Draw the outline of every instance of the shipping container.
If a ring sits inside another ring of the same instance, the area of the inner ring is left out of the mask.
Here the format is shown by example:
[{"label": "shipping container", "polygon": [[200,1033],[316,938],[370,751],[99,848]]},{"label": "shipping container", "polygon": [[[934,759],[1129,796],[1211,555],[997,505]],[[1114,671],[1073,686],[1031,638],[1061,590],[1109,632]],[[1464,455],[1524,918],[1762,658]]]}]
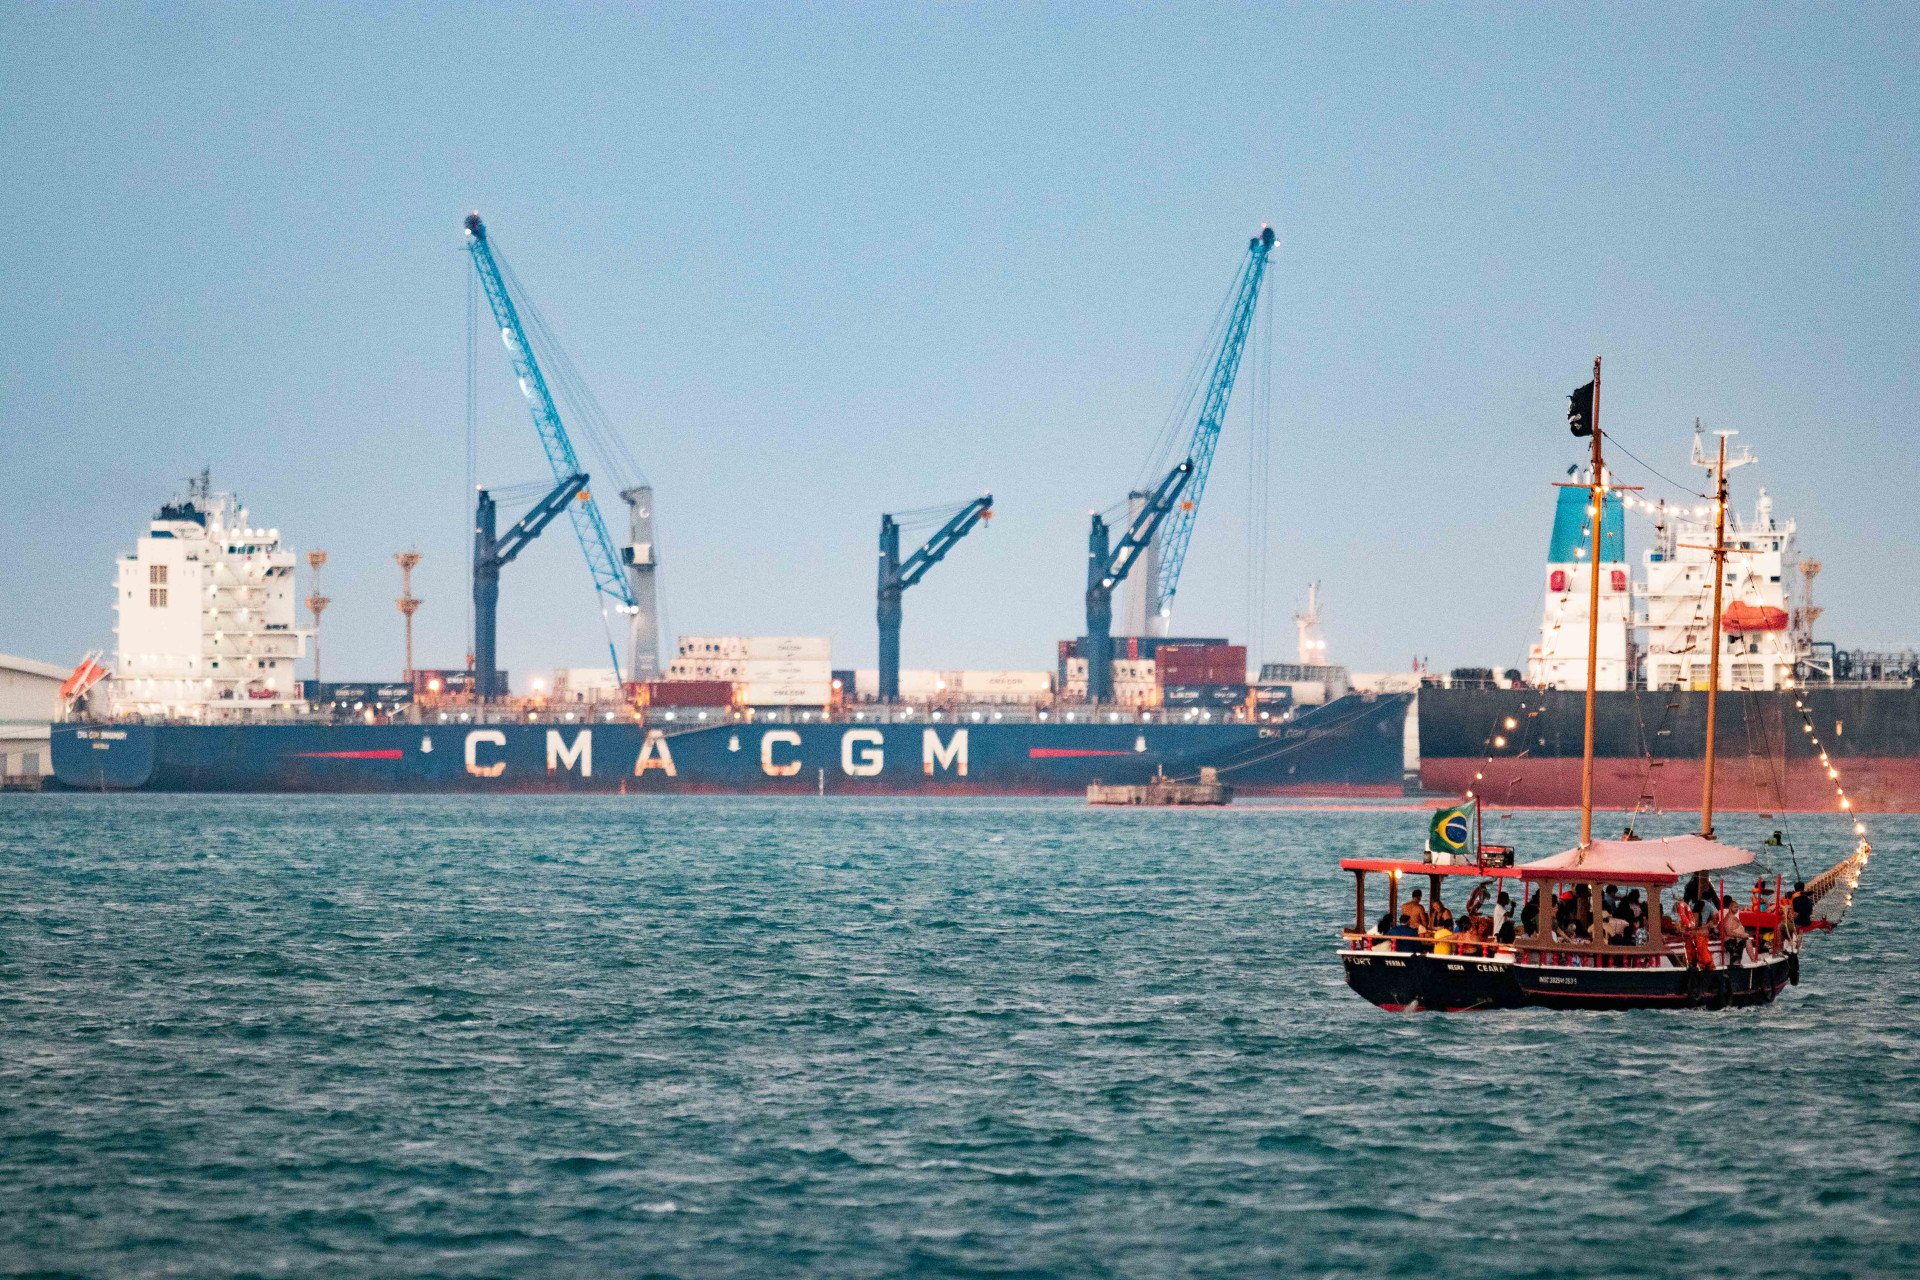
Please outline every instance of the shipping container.
[{"label": "shipping container", "polygon": [[365,682],[318,682],[303,679],[298,684],[300,698],[304,701],[336,710],[390,710],[410,705],[413,700],[413,686],[405,683],[374,684]]},{"label": "shipping container", "polygon": [[681,636],[676,649],[676,657],[700,660],[716,660],[739,661],[747,656],[745,638],[736,636]]},{"label": "shipping container", "polygon": [[652,682],[646,685],[646,695],[649,705],[656,707],[726,707],[733,701],[735,686],[731,681],[685,681],[668,680]]},{"label": "shipping container", "polygon": [[[950,691],[945,672],[921,669],[910,669],[899,672],[899,696],[904,701],[928,701],[947,695]],[[854,671],[854,693],[858,698],[871,701],[879,696],[878,668],[862,668]]]},{"label": "shipping container", "polygon": [[816,662],[826,666],[831,660],[830,640],[825,637],[791,636],[759,636],[744,638],[743,656],[750,661],[793,661]]},{"label": "shipping container", "polygon": [[964,697],[1023,701],[1039,700],[1050,695],[1054,685],[1053,673],[1042,671],[963,671],[955,673],[959,690]]},{"label": "shipping container", "polygon": [[739,663],[738,680],[743,683],[764,683],[801,682],[831,684],[831,669],[828,660],[800,660],[776,658],[772,659],[748,659]]},{"label": "shipping container", "polygon": [[[467,669],[415,669],[412,679],[415,696],[423,699],[437,697],[454,697],[471,695],[475,686],[475,673]],[[499,670],[496,674],[496,685],[503,693],[510,689],[507,672]]]},{"label": "shipping container", "polygon": [[1247,696],[1247,687],[1244,683],[1236,684],[1212,684],[1170,685],[1162,687],[1162,704],[1169,708],[1229,708],[1245,703]]},{"label": "shipping container", "polygon": [[825,707],[831,700],[831,686],[827,680],[810,681],[741,683],[737,691],[738,702],[749,707]]},{"label": "shipping container", "polygon": [[[1117,636],[1111,638],[1112,654],[1115,659],[1139,661],[1155,659],[1160,649],[1171,646],[1207,648],[1225,646],[1228,642],[1222,638],[1136,636],[1132,637]],[[1070,657],[1084,657],[1088,641],[1086,637],[1058,641],[1060,661]]]}]

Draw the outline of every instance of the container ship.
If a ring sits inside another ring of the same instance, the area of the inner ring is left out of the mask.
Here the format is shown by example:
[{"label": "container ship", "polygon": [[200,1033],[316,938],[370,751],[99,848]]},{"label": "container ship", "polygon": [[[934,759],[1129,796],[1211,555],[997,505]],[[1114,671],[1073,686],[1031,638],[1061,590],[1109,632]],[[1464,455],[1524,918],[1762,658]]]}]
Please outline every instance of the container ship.
[{"label": "container ship", "polygon": [[[1127,497],[1124,525],[1092,513],[1087,553],[1086,635],[1060,643],[1052,671],[910,672],[899,663],[903,596],[993,512],[990,494],[953,507],[882,516],[877,580],[878,664],[869,672],[836,669],[824,637],[683,636],[663,671],[657,625],[652,492],[505,262],[477,212],[464,219],[464,243],[550,469],[553,486],[502,532],[502,502],[524,495],[478,489],[473,510],[473,648],[464,669],[417,672],[411,646],[413,552],[399,555],[409,640],[403,681],[331,685],[320,680],[317,634],[327,596],[309,593],[310,629],[297,625],[294,553],[203,474],[182,500],[165,505],[118,569],[114,669],[90,662],[69,684],[77,714],[54,729],[51,750],[57,784],[73,788],[247,791],[520,791],[857,792],[1084,795],[1090,783],[1123,785],[1212,774],[1241,794],[1399,795],[1405,782],[1410,695],[1350,690],[1343,673],[1323,661],[1267,666],[1251,681],[1247,650],[1218,638],[1168,639],[1168,617],[1275,237],[1268,227],[1248,242],[1217,327],[1202,345],[1203,393],[1187,397],[1144,474],[1161,478]],[[624,618],[630,632],[626,670],[558,672],[515,693],[495,654],[502,577],[517,555],[565,513],[591,573],[600,616]],[[600,511],[565,422],[581,425],[602,481],[627,507],[623,539]],[[903,556],[902,535],[925,528],[934,533]],[[1125,589],[1125,618],[1114,635],[1114,593]],[[313,680],[295,674],[313,638]],[[308,552],[316,576],[325,554]]]},{"label": "container ship", "polygon": [[115,659],[83,665],[95,679],[76,682],[76,714],[52,728],[54,783],[66,789],[237,792],[512,792],[1084,795],[1089,783],[1136,784],[1213,769],[1241,795],[1402,795],[1411,695],[1351,691],[1339,667],[1271,663],[1249,682],[1246,648],[1215,638],[1114,637],[1109,691],[1093,703],[1085,638],[1061,642],[1052,671],[887,671],[896,695],[881,699],[882,670],[835,669],[825,637],[684,636],[658,679],[623,682],[613,669],[559,669],[513,696],[508,672],[494,672],[495,698],[480,698],[474,669],[418,670],[395,682],[326,682],[296,678],[313,633],[296,625],[296,554],[203,476],[159,512],[117,570]]},{"label": "container ship", "polygon": [[[1719,636],[1708,635],[1713,581],[1711,507],[1662,505],[1616,491],[1608,496],[1603,520],[1595,736],[1595,801],[1614,809],[1690,809],[1701,794],[1709,662],[1721,663],[1715,791],[1721,806],[1759,812],[1809,811],[1833,807],[1832,771],[1844,773],[1851,806],[1862,811],[1920,812],[1920,651],[1863,652],[1816,640],[1812,589],[1821,565],[1801,555],[1794,521],[1777,517],[1765,489],[1758,490],[1750,514],[1729,515],[1725,614]],[[1563,487],[1548,550],[1541,629],[1524,671],[1462,668],[1418,693],[1419,775],[1424,789],[1455,794],[1473,791],[1490,806],[1571,807],[1580,804],[1589,581],[1582,551],[1590,536],[1586,490]],[[1641,571],[1632,574],[1624,547],[1628,515],[1650,526]],[[1692,461],[1712,465],[1697,428]],[[1728,468],[1754,461],[1744,450]]]}]

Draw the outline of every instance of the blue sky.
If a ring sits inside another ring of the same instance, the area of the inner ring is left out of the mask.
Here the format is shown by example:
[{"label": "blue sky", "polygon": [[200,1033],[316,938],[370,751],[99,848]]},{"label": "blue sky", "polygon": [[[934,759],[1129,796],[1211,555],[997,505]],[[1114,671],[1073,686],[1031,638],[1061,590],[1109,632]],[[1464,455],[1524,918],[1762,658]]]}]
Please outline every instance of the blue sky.
[{"label": "blue sky", "polygon": [[[395,549],[420,548],[420,665],[458,665],[466,640],[464,397],[467,273],[459,220],[477,207],[657,488],[666,622],[672,632],[829,634],[842,666],[873,661],[872,552],[879,513],[994,491],[999,514],[907,597],[908,666],[1049,667],[1053,640],[1081,629],[1085,518],[1132,483],[1253,232],[1275,225],[1269,655],[1286,658],[1307,581],[1323,580],[1332,654],[1361,670],[1519,662],[1535,627],[1555,478],[1579,453],[1562,424],[1564,395],[1606,355],[1605,422],[1633,451],[1680,480],[1691,422],[1738,428],[1762,461],[1735,479],[1768,485],[1822,562],[1823,633],[1849,646],[1917,641],[1914,433],[1919,22],[1900,6],[775,7],[13,7],[0,11],[0,210],[10,241],[0,260],[0,649],[63,662],[111,639],[111,565],[186,474],[208,464],[299,548],[327,548],[329,674],[373,678],[401,667]],[[599,661],[602,629],[579,551],[561,524],[506,572],[502,658],[516,673]],[[1249,418],[1236,399],[1181,587],[1178,630],[1246,637]],[[498,344],[482,345],[479,375],[483,482],[535,480],[545,468]]]}]

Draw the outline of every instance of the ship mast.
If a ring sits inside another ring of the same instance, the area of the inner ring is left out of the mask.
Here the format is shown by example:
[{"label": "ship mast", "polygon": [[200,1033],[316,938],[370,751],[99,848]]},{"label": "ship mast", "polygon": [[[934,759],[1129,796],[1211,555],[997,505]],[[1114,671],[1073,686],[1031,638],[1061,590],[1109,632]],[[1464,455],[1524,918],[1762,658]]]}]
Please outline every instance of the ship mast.
[{"label": "ship mast", "polygon": [[1592,842],[1594,750],[1595,738],[1595,698],[1598,668],[1597,658],[1600,569],[1606,493],[1599,417],[1601,394],[1601,357],[1595,356],[1592,388],[1591,417],[1591,461],[1589,519],[1591,532],[1589,562],[1589,603],[1586,686],[1583,744],[1580,849],[1587,849]]},{"label": "ship mast", "polygon": [[1727,433],[1721,432],[1718,436],[1714,505],[1715,529],[1712,551],[1714,574],[1709,642],[1711,653],[1705,735],[1703,796],[1700,834],[1709,840],[1714,837],[1714,783],[1718,698],[1723,645],[1721,632],[1727,548],[1725,538],[1727,498]]}]

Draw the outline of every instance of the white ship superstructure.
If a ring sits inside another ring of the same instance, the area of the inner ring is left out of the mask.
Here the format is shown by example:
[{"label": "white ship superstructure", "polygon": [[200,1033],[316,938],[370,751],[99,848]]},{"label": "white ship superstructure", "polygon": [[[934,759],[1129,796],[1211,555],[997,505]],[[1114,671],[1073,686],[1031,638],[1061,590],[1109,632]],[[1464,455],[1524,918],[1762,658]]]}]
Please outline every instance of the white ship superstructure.
[{"label": "white ship superstructure", "polygon": [[[1722,633],[1717,643],[1709,633],[1712,604],[1714,513],[1711,502],[1679,507],[1609,493],[1602,542],[1597,689],[1706,689],[1716,652],[1721,663],[1720,688],[1727,690],[1779,689],[1812,654],[1811,628],[1816,612],[1807,604],[1796,607],[1802,576],[1794,522],[1775,519],[1771,497],[1761,488],[1750,518],[1729,511]],[[1527,683],[1540,688],[1579,689],[1585,686],[1588,589],[1586,558],[1591,544],[1590,501],[1585,488],[1562,488],[1550,550],[1540,638],[1529,652]],[[1628,504],[1654,521],[1653,537],[1644,554],[1644,579],[1631,582],[1625,554],[1624,511]],[[1711,471],[1715,464],[1697,430],[1692,462]],[[1755,460],[1744,450],[1727,462],[1729,471]]]},{"label": "white ship superstructure", "polygon": [[296,626],[293,553],[282,546],[278,530],[258,528],[231,494],[214,494],[205,474],[191,483],[185,500],[164,504],[133,552],[119,560],[116,594],[117,659],[111,693],[115,714],[205,720],[225,720],[295,709],[302,701],[294,664],[303,655],[305,633]]},{"label": "white ship superstructure", "polygon": [[[1645,607],[1634,621],[1645,633],[1643,678],[1650,688],[1706,689],[1716,651],[1720,662],[1720,688],[1730,690],[1773,690],[1793,677],[1796,664],[1811,656],[1811,618],[1791,606],[1799,571],[1795,521],[1776,521],[1771,497],[1761,488],[1751,518],[1728,512],[1722,634],[1717,644],[1709,633],[1713,582],[1712,550],[1714,515],[1711,503],[1682,509],[1660,508],[1653,541],[1645,553],[1646,579],[1638,589]],[[1713,461],[1696,433],[1693,463],[1711,470]],[[1755,460],[1744,451],[1729,460],[1728,470]]]},{"label": "white ship superstructure", "polygon": [[[1584,689],[1587,681],[1587,642],[1591,584],[1592,508],[1585,480],[1560,489],[1548,558],[1542,623],[1538,641],[1530,648],[1526,677],[1529,684],[1539,688]],[[1624,509],[1618,492],[1607,494],[1601,540],[1598,645],[1595,686],[1598,691],[1627,689],[1635,666],[1631,638],[1631,587],[1624,540]]]}]

